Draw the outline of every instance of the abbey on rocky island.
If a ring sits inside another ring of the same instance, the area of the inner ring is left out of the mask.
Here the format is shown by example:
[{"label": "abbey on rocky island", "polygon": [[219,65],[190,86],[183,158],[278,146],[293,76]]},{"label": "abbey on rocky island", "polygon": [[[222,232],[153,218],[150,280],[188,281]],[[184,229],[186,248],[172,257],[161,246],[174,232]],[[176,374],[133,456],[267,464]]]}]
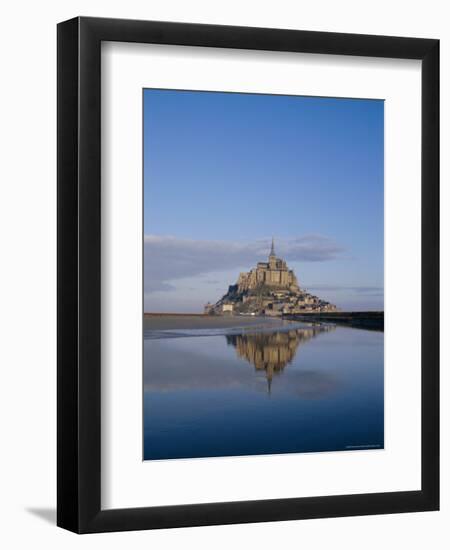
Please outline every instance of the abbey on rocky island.
[{"label": "abbey on rocky island", "polygon": [[293,270],[289,269],[285,260],[277,257],[275,253],[274,240],[272,239],[271,250],[267,262],[258,262],[257,266],[248,272],[240,273],[236,284],[229,286],[228,292],[214,304],[206,303],[205,314],[246,314],[280,316],[284,314],[299,314],[305,312],[322,312],[337,311],[335,306],[301,289]]}]

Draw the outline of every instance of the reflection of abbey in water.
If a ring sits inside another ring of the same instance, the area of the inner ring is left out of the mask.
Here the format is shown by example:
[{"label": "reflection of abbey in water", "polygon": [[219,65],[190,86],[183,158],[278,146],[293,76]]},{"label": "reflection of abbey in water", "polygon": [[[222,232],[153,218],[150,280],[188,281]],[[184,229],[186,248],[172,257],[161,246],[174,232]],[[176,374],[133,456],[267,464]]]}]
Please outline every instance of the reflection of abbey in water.
[{"label": "reflection of abbey in water", "polygon": [[236,349],[237,356],[242,358],[253,364],[256,370],[264,370],[268,384],[268,391],[270,393],[273,376],[282,372],[283,370],[294,358],[300,345],[315,337],[322,332],[334,330],[335,326],[318,325],[305,328],[279,332],[250,334],[230,335],[226,336],[228,344],[232,344]]}]

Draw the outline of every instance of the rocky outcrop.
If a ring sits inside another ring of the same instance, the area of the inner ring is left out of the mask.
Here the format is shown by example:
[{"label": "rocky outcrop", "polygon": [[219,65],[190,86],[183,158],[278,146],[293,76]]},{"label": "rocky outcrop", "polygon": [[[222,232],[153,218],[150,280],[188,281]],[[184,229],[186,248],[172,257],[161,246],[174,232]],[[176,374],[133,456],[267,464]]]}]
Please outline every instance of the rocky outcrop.
[{"label": "rocky outcrop", "polygon": [[204,313],[215,314],[246,314],[280,316],[284,314],[298,314],[304,312],[322,312],[337,311],[335,306],[301,289],[294,271],[288,268],[286,261],[276,256],[273,239],[272,246],[267,262],[258,262],[257,266],[248,272],[241,272],[235,285],[230,285],[226,294],[214,304],[206,304]]}]

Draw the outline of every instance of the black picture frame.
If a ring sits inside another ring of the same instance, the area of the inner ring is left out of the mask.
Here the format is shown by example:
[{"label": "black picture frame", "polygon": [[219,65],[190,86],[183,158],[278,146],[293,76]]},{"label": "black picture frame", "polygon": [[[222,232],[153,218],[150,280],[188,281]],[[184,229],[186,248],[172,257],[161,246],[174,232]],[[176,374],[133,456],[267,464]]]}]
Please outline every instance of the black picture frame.
[{"label": "black picture frame", "polygon": [[[425,39],[179,23],[78,17],[58,24],[58,123],[57,132],[58,154],[58,278],[57,469],[57,525],[77,533],[85,533],[314,518],[438,510],[439,506],[439,40]],[[422,490],[414,491],[216,503],[101,510],[101,367],[101,296],[100,171],[101,163],[100,130],[101,125],[100,54],[102,41],[130,42],[391,58],[417,59],[422,61],[422,268],[421,446]]]}]

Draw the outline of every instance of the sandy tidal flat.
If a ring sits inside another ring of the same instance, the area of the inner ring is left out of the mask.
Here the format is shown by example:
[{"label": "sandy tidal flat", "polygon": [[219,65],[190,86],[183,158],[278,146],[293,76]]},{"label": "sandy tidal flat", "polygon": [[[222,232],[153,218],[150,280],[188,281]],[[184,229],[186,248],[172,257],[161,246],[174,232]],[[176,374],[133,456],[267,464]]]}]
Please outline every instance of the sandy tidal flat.
[{"label": "sandy tidal flat", "polygon": [[200,329],[209,328],[213,329],[238,327],[243,326],[282,326],[284,322],[280,319],[254,316],[222,316],[200,315],[172,315],[144,314],[144,329],[149,330],[193,329]]}]

